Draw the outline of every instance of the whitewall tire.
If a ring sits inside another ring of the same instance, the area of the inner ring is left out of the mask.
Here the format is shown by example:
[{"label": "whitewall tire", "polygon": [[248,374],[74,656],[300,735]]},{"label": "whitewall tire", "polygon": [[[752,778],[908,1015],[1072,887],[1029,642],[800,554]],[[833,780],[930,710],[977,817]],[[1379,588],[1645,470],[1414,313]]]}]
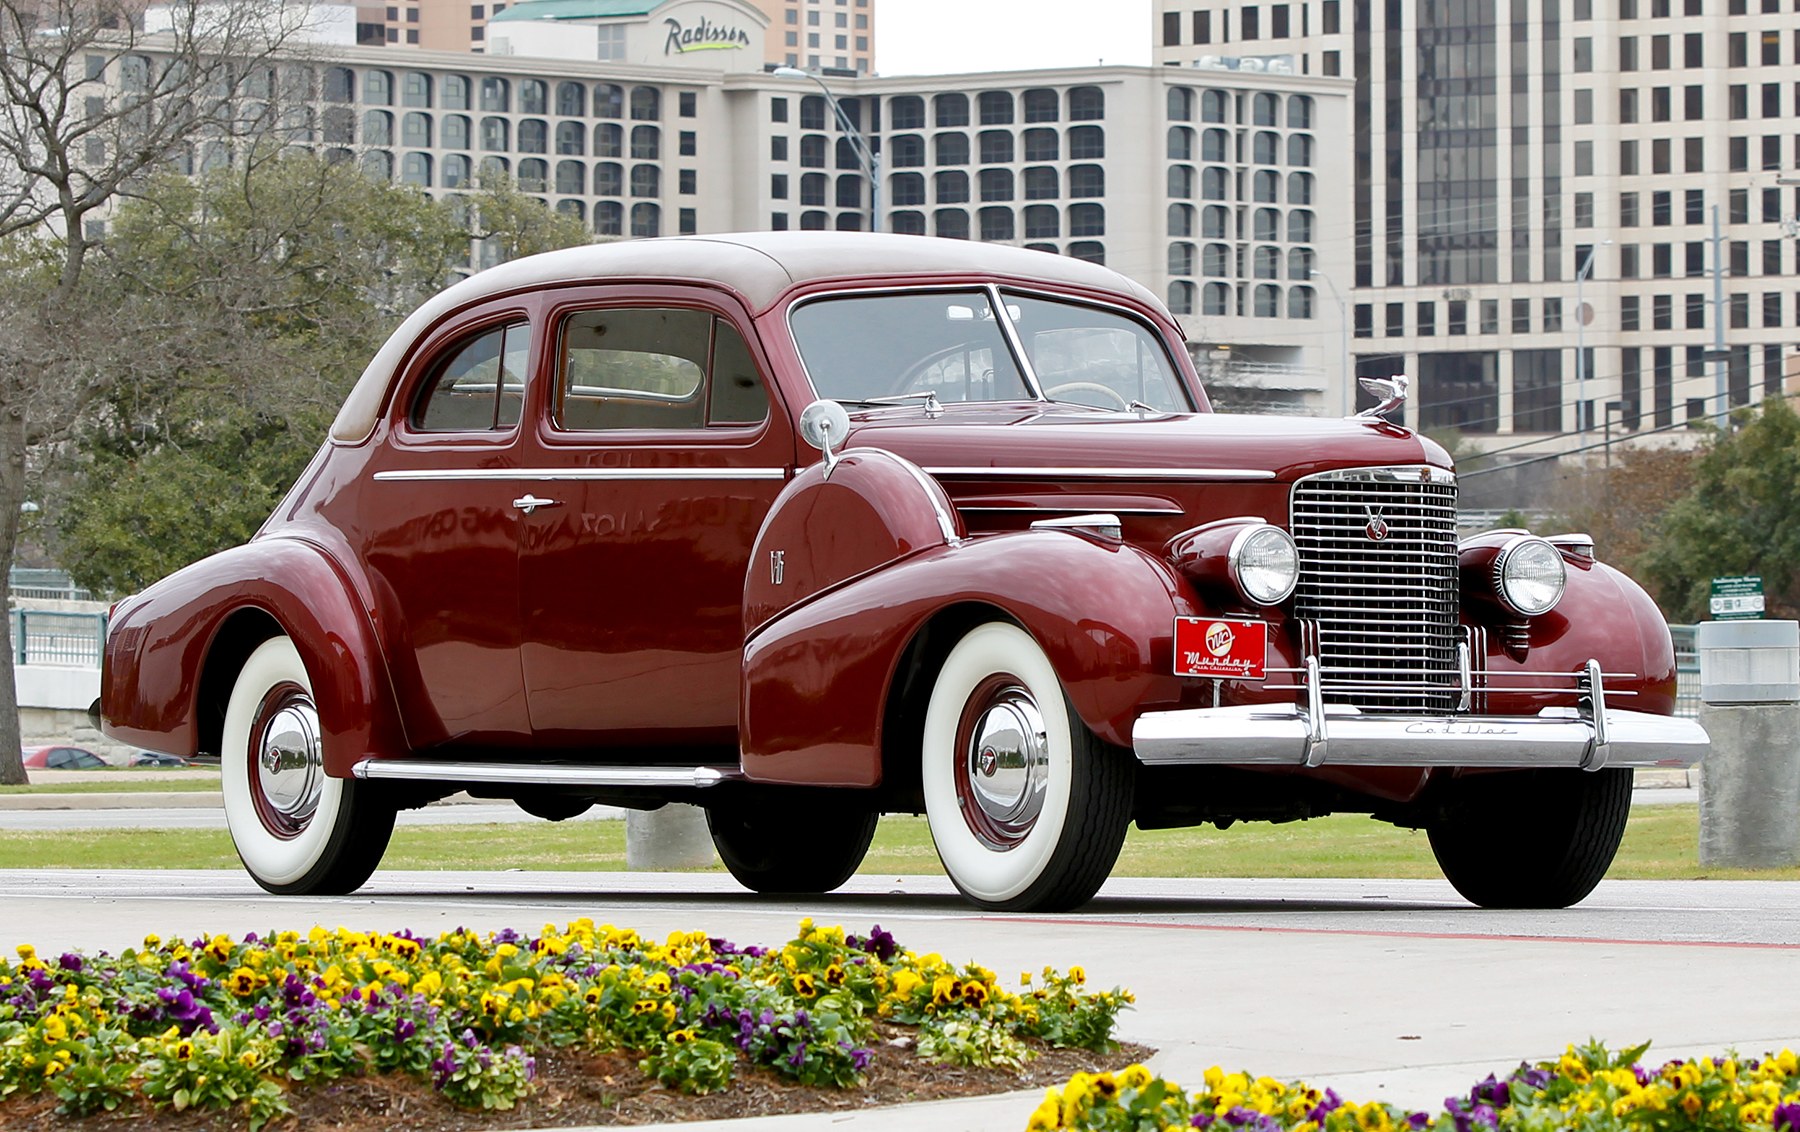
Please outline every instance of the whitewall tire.
[{"label": "whitewall tire", "polygon": [[954,646],[939,672],[927,706],[921,753],[924,804],[938,855],[955,886],[982,907],[1019,911],[1068,909],[1086,902],[1107,878],[1120,850],[1131,811],[1133,780],[1130,755],[1102,744],[1071,709],[1052,664],[1031,636],[1013,624],[992,622],[975,627]]},{"label": "whitewall tire", "polygon": [[394,806],[380,802],[368,785],[326,776],[323,758],[324,739],[307,671],[292,641],[284,635],[265,642],[253,652],[240,671],[227,705],[221,747],[221,775],[224,810],[235,848],[250,875],[267,891],[288,894],[340,894],[355,890],[373,873],[392,833]]}]

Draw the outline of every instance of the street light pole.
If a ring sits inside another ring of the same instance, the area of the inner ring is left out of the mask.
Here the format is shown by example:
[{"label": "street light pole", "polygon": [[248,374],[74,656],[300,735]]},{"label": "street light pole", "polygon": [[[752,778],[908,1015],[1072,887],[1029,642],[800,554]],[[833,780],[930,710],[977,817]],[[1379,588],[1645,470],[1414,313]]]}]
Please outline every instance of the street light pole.
[{"label": "street light pole", "polygon": [[817,85],[830,104],[839,127],[849,140],[870,186],[869,199],[869,223],[871,231],[879,232],[881,228],[880,199],[880,158],[871,148],[859,128],[852,122],[827,84],[816,74],[793,67],[779,66],[769,72],[776,77],[808,79]]},{"label": "street light pole", "polygon": [[1331,292],[1340,311],[1340,348],[1341,362],[1340,401],[1341,415],[1347,417],[1351,415],[1353,393],[1352,388],[1355,382],[1349,344],[1349,322],[1346,302],[1331,277],[1313,268],[1310,272],[1312,278],[1324,280]]},{"label": "street light pole", "polygon": [[1576,300],[1574,316],[1577,324],[1577,349],[1576,366],[1578,393],[1575,409],[1575,431],[1581,433],[1591,426],[1590,415],[1587,411],[1585,339],[1586,307],[1583,300],[1583,285],[1591,272],[1597,252],[1601,246],[1608,246],[1613,242],[1609,239],[1589,247],[1588,254],[1578,272],[1576,283]]}]

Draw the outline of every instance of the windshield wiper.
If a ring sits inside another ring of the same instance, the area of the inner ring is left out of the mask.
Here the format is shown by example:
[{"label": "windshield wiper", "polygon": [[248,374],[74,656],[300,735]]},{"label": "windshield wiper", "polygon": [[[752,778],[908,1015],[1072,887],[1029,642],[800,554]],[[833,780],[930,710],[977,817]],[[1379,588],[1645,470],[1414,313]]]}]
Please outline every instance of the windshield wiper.
[{"label": "windshield wiper", "polygon": [[944,412],[943,406],[934,391],[923,392],[874,397],[854,398],[832,398],[840,403],[867,406],[895,405],[915,401],[922,401],[926,417],[936,417]]}]

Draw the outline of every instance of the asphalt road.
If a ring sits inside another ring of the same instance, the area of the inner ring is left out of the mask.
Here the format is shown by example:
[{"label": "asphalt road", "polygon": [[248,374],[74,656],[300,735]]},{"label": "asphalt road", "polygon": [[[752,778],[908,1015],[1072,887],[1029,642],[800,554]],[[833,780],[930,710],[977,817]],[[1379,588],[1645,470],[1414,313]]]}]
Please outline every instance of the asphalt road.
[{"label": "asphalt road", "polygon": [[[1557,912],[1486,911],[1469,907],[1440,881],[1117,880],[1078,914],[1024,917],[983,914],[960,902],[942,877],[858,877],[841,893],[801,901],[757,898],[718,874],[379,873],[362,892],[343,898],[272,898],[238,872],[0,872],[1,945],[30,940],[41,950],[126,947],[148,931],[194,935],[322,924],[435,932],[457,926],[530,929],[584,915],[656,934],[700,928],[741,942],[780,943],[803,915],[858,930],[878,922],[911,948],[984,963],[1003,974],[1084,963],[1094,983],[1133,988],[1139,1003],[1122,1021],[1122,1036],[1160,1048],[1156,1067],[1177,1080],[1195,1081],[1213,1063],[1333,1086],[1345,1095],[1426,1106],[1522,1059],[1553,1057],[1568,1043],[1595,1036],[1618,1046],[1654,1038],[1653,1056],[1800,1046],[1800,1019],[1790,994],[1800,962],[1800,882],[1606,882],[1581,907]],[[1022,1127],[1036,1098],[1016,1096],[894,1111],[734,1124],[733,1129],[962,1129],[983,1132]]]}]

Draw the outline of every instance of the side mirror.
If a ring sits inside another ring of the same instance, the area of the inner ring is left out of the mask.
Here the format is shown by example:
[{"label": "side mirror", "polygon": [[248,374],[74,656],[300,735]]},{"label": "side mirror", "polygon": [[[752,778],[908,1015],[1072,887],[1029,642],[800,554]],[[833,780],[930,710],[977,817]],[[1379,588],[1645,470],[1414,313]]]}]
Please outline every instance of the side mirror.
[{"label": "side mirror", "polygon": [[799,429],[802,439],[823,452],[826,465],[825,475],[828,479],[838,460],[837,450],[841,448],[849,432],[849,416],[843,405],[834,400],[820,399],[808,405],[799,418]]}]

